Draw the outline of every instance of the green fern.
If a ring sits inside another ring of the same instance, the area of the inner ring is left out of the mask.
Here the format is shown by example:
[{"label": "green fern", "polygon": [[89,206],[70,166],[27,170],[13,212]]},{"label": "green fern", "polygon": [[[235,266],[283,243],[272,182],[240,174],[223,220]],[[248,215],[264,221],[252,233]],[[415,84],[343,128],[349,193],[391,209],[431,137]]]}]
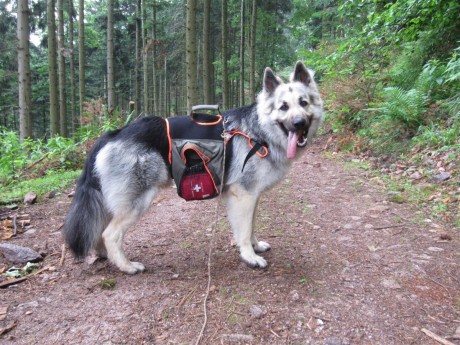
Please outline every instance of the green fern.
[{"label": "green fern", "polygon": [[386,100],[381,103],[379,108],[373,109],[377,111],[377,116],[383,117],[393,121],[399,122],[411,132],[415,132],[422,123],[422,118],[426,108],[427,100],[427,96],[417,89],[411,89],[407,91],[399,87],[388,87],[384,89],[384,99]]}]

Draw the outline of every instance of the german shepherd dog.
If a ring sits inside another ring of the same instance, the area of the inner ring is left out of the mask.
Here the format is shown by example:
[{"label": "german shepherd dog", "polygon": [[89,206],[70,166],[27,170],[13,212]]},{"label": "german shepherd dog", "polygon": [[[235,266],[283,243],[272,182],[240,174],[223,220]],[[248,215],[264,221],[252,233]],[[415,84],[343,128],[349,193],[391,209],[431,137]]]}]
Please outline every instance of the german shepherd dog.
[{"label": "german shepherd dog", "polygon": [[[77,184],[76,192],[65,220],[63,231],[66,242],[77,257],[84,257],[91,251],[95,251],[98,256],[107,258],[122,271],[133,275],[146,269],[142,263],[130,261],[123,252],[123,238],[127,231],[147,210],[162,187],[170,185],[171,178],[168,158],[169,146],[165,120],[159,117],[143,117],[120,129],[106,133],[98,139],[88,156],[81,176]],[[222,195],[226,202],[228,217],[242,259],[248,266],[266,268],[267,260],[256,254],[270,250],[269,243],[257,240],[254,231],[255,212],[261,194],[280,182],[287,173],[292,161],[312,138],[320,125],[323,117],[322,101],[313,77],[313,73],[298,61],[289,80],[286,84],[267,67],[264,73],[262,91],[258,94],[256,104],[227,111],[223,114],[226,125],[237,128],[267,146],[269,154],[263,158],[255,155],[244,164],[250,148],[245,137],[236,135],[227,145],[232,145],[227,163]]]}]

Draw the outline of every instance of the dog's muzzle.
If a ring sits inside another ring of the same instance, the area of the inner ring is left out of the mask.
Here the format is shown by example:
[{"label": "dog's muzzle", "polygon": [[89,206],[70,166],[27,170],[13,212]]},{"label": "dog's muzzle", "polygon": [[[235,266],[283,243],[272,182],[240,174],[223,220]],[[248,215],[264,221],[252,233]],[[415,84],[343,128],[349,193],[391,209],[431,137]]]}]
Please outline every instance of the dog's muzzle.
[{"label": "dog's muzzle", "polygon": [[295,158],[297,149],[297,147],[305,147],[307,143],[307,137],[309,126],[309,121],[304,117],[299,115],[294,117],[291,122],[287,125],[281,122],[278,123],[280,127],[287,136],[288,138],[287,157],[290,159]]},{"label": "dog's muzzle", "polygon": [[293,121],[293,125],[297,133],[298,138],[297,141],[297,146],[300,147],[305,147],[307,143],[308,126],[308,122],[304,117],[300,116],[296,116]]}]

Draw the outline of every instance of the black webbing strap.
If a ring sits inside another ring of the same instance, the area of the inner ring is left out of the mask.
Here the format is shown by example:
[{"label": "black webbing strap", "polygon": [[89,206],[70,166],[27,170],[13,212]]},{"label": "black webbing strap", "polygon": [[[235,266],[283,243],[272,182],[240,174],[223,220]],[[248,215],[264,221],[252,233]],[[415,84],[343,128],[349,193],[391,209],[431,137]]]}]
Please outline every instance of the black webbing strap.
[{"label": "black webbing strap", "polygon": [[248,153],[244,161],[243,166],[241,171],[242,173],[247,162],[258,150],[264,146],[261,143],[257,142],[256,141],[254,145]]}]

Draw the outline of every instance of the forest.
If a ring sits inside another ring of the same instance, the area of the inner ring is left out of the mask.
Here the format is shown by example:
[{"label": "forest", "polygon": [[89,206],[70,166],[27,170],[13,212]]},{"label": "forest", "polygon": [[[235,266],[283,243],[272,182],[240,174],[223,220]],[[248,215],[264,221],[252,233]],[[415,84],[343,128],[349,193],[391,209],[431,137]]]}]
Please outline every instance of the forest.
[{"label": "forest", "polygon": [[219,104],[222,110],[252,103],[261,87],[261,75],[267,65],[286,78],[295,61],[300,60],[315,71],[325,103],[327,119],[324,129],[333,134],[335,148],[359,154],[368,153],[381,157],[398,157],[415,149],[446,150],[455,157],[460,151],[460,4],[453,0],[374,0],[370,1],[304,0],[232,0],[210,1],[138,0],[134,2],[119,0],[86,1],[82,0],[12,1],[1,1],[0,27],[4,36],[0,43],[0,150],[0,183],[5,186],[58,171],[71,174],[79,168],[92,140],[104,131],[118,127],[140,116],[154,114],[166,117],[186,113],[191,105],[200,103]]}]

